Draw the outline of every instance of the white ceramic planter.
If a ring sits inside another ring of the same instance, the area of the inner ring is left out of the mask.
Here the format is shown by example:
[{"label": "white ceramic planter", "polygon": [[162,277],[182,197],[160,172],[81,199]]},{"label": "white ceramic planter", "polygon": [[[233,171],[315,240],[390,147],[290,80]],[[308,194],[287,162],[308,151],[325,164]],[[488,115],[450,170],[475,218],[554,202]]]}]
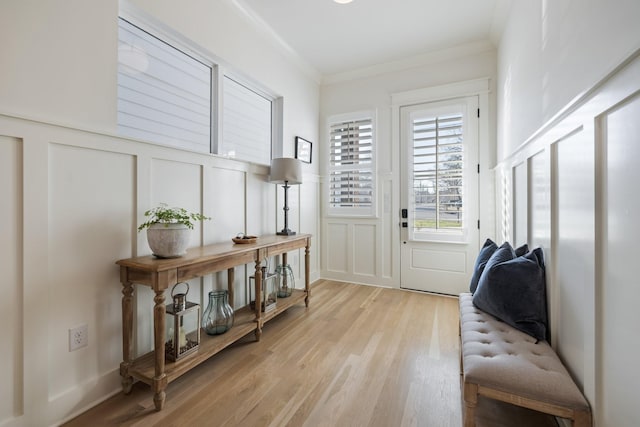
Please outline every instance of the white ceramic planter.
[{"label": "white ceramic planter", "polygon": [[173,258],[180,257],[186,254],[186,250],[189,244],[191,235],[191,231],[185,224],[171,223],[157,223],[150,226],[147,230],[147,241],[154,255],[161,258]]}]

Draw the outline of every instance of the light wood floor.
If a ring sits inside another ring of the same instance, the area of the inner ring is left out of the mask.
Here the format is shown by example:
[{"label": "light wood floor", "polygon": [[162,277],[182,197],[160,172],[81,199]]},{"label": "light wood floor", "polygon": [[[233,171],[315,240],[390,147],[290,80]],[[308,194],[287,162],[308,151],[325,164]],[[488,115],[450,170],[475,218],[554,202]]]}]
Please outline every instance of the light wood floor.
[{"label": "light wood floor", "polygon": [[[360,426],[461,426],[458,339],[458,299],[420,293],[320,280],[313,286],[310,308],[295,306],[265,325],[261,341],[257,343],[252,334],[207,361],[169,385],[164,410],[155,412],[150,388],[142,383],[135,384],[131,395],[116,395],[70,422],[66,426]],[[478,426],[555,426],[551,419],[529,411],[516,414],[525,422],[502,421],[501,411],[512,411],[487,402],[485,415],[481,415]]]}]

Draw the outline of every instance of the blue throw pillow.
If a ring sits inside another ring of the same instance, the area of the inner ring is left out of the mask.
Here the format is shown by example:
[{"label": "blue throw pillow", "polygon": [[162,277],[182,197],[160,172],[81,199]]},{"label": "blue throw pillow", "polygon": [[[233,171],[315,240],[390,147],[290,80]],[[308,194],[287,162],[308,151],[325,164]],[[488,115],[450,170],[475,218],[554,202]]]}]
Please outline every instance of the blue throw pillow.
[{"label": "blue throw pillow", "polygon": [[473,293],[475,292],[478,284],[478,282],[487,262],[493,254],[499,247],[490,239],[486,239],[484,244],[479,253],[475,263],[471,280],[470,285],[470,292]]},{"label": "blue throw pillow", "polygon": [[515,252],[506,242],[496,251],[486,264],[472,301],[480,309],[539,340],[545,340],[547,336],[547,316],[545,270],[542,248],[538,248],[520,257],[516,257]]},{"label": "blue throw pillow", "polygon": [[515,253],[516,257],[522,256],[528,253],[529,251],[528,245],[526,243],[521,246],[515,249]]},{"label": "blue throw pillow", "polygon": [[[486,240],[477,257],[474,267],[469,289],[472,294],[476,291],[480,277],[485,268],[487,262],[493,254],[498,248],[497,244],[490,239],[486,239]],[[522,256],[528,252],[528,246],[525,242],[525,244],[515,249],[515,256]]]}]

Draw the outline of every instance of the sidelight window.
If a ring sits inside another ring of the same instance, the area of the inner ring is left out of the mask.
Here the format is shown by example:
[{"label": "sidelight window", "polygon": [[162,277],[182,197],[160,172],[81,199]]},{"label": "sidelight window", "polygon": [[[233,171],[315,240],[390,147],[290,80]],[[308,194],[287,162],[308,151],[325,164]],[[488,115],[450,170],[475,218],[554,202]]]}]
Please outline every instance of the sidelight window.
[{"label": "sidelight window", "polygon": [[329,122],[329,134],[330,138],[328,182],[329,196],[329,214],[344,215],[371,216],[375,215],[375,146],[374,121],[372,113],[359,114],[332,118]]}]

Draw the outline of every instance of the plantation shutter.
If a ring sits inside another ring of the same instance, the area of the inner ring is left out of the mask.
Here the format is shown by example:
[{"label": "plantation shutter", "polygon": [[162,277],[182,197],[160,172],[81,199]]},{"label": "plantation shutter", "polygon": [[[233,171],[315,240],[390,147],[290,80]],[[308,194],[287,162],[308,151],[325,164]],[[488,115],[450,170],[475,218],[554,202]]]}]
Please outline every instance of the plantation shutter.
[{"label": "plantation shutter", "polygon": [[420,210],[434,213],[427,215],[427,219],[416,221],[413,228],[417,231],[424,229],[458,229],[462,228],[463,204],[463,114],[450,114],[436,117],[419,117],[412,119],[413,159],[413,185],[414,213],[413,218],[419,218],[416,211]]},{"label": "plantation shutter", "polygon": [[118,132],[124,136],[199,152],[211,152],[211,91],[212,67],[203,63],[120,18],[118,36]]},{"label": "plantation shutter", "polygon": [[329,214],[358,215],[373,215],[375,211],[374,196],[375,177],[374,172],[374,146],[373,123],[372,118],[361,118],[363,119],[335,122],[330,125],[329,192]]},{"label": "plantation shutter", "polygon": [[229,157],[264,165],[269,165],[271,160],[272,118],[272,101],[230,78],[225,75],[223,87],[223,110],[222,143],[217,153]]}]

